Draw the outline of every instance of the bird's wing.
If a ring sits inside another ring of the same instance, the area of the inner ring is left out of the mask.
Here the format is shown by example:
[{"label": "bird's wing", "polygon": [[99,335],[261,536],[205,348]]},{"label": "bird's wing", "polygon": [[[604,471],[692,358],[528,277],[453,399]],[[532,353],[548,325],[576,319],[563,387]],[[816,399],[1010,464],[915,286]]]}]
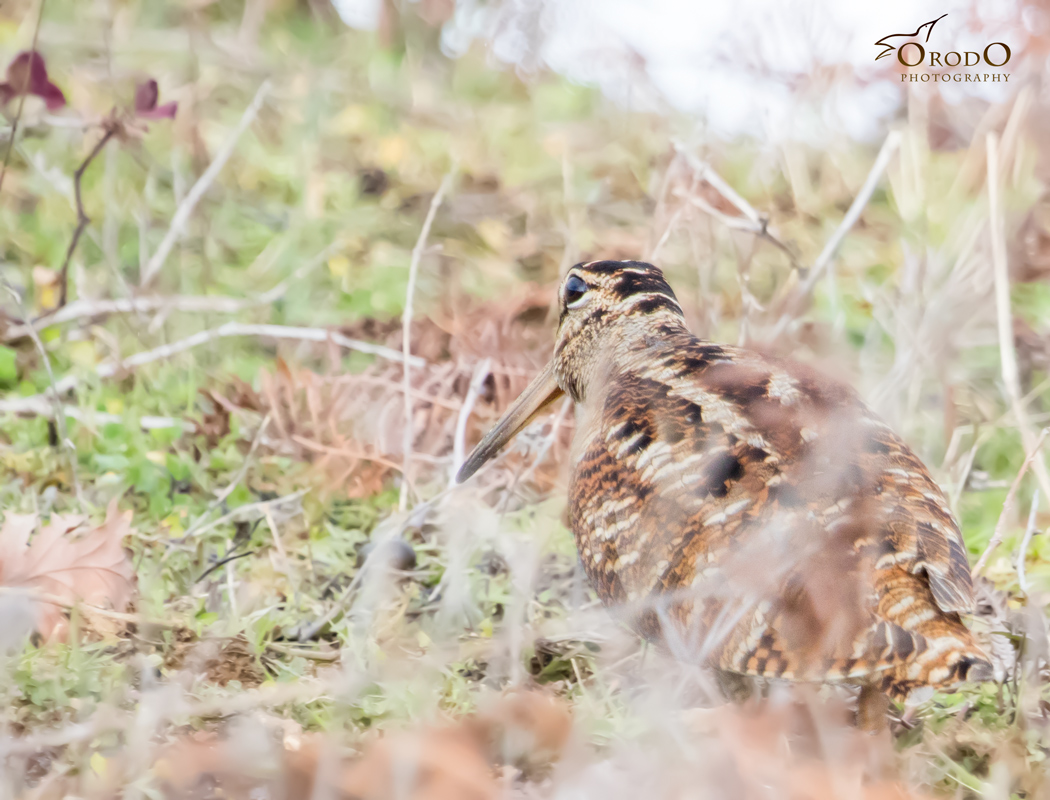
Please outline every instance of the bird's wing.
[{"label": "bird's wing", "polygon": [[961,539],[940,492],[914,454],[843,385],[753,353],[687,339],[664,350],[643,353],[616,377],[593,412],[601,416],[582,445],[570,492],[571,514],[585,569],[606,603],[637,603],[651,597],[690,596],[678,609],[692,628],[720,641],[710,654],[730,668],[754,674],[797,676],[805,669],[838,670],[843,679],[870,673],[925,647],[923,627],[906,614],[879,613],[885,581],[899,575],[918,616],[969,610],[973,591]]},{"label": "bird's wing", "polygon": [[872,437],[873,447],[879,450],[884,467],[874,476],[879,495],[894,498],[893,504],[885,508],[885,536],[876,567],[894,565],[905,568],[910,574],[924,576],[938,608],[947,613],[972,613],[974,605],[972,577],[961,534],[942,493],[914,453],[892,432],[885,428]]}]

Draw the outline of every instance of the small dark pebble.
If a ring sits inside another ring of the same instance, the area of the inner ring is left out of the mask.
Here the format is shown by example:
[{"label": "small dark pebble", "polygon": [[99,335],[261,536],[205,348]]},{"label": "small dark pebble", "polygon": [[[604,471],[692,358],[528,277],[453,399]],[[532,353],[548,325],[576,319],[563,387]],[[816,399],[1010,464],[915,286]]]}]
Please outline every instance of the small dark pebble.
[{"label": "small dark pebble", "polygon": [[[374,565],[384,562],[393,570],[404,571],[413,569],[417,562],[416,554],[413,548],[401,538],[393,538],[380,543],[373,541],[368,542],[361,547],[357,554],[356,566],[360,568],[369,559]],[[383,548],[380,552],[373,553],[377,547]]]},{"label": "small dark pebble", "polygon": [[370,196],[380,196],[386,192],[389,187],[390,183],[389,177],[384,170],[377,168],[367,168],[359,171],[360,190],[363,195]]}]

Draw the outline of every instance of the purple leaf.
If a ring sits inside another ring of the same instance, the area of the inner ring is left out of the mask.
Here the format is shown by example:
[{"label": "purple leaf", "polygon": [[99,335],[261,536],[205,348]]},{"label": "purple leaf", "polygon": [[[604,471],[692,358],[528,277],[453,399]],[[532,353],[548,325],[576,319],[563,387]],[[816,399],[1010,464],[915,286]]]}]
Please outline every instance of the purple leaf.
[{"label": "purple leaf", "polygon": [[137,116],[149,119],[173,119],[176,115],[178,103],[173,101],[157,107],[149,111],[143,112],[139,112]]},{"label": "purple leaf", "polygon": [[136,88],[134,107],[136,116],[143,118],[152,119],[174,118],[177,110],[177,102],[170,102],[160,106],[157,105],[159,98],[159,90],[156,80],[149,79],[139,84]]},{"label": "purple leaf", "polygon": [[149,79],[137,85],[135,94],[134,109],[137,114],[152,111],[156,107],[159,97],[159,92],[157,80]]},{"label": "purple leaf", "polygon": [[37,52],[24,51],[18,54],[7,67],[6,82],[0,83],[0,105],[7,103],[12,99],[24,94],[37,96],[44,100],[47,109],[53,111],[65,105],[66,101],[63,93],[57,86],[49,81],[46,67],[43,57]]}]

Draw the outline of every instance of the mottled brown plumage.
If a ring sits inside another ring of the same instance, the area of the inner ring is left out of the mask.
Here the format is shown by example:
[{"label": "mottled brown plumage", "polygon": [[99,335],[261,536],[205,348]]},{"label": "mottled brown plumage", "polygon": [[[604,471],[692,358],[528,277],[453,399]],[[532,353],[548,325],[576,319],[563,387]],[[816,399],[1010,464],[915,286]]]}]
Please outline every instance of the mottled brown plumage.
[{"label": "mottled brown plumage", "polygon": [[570,487],[570,519],[582,564],[604,603],[627,609],[643,634],[663,641],[681,658],[696,659],[731,672],[768,678],[858,683],[902,698],[919,686],[945,687],[990,676],[990,666],[960,618],[973,610],[973,586],[961,535],[944,496],[914,452],[847,386],[791,362],[700,340],[686,329],[681,309],[660,270],[645,263],[601,261],[574,266],[562,284],[559,328],[553,360],[466,461],[459,479],[466,479],[547,404],[564,392],[575,401],[577,418]]}]

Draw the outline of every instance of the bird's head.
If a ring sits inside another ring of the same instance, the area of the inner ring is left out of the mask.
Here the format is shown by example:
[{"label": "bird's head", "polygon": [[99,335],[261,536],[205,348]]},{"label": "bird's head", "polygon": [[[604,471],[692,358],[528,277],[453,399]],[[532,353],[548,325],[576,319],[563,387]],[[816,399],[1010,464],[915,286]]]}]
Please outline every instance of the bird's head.
[{"label": "bird's head", "polygon": [[629,351],[649,346],[653,338],[684,329],[683,312],[660,269],[648,263],[635,261],[596,261],[576,265],[570,269],[559,287],[558,298],[560,313],[553,357],[467,458],[457,476],[459,482],[466,480],[494,455],[548,405],[566,393],[576,403],[586,402],[595,382],[604,378]]}]

